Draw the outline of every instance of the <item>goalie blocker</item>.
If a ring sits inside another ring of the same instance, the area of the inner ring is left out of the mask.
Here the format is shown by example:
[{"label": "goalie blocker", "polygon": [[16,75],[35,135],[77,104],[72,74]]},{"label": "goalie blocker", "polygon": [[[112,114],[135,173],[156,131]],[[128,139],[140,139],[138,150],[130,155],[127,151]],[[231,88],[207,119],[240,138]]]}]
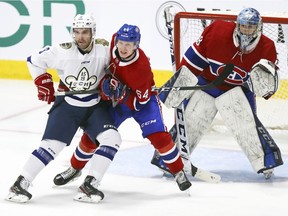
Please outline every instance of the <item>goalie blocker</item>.
[{"label": "goalie blocker", "polygon": [[[194,86],[198,83],[198,79],[197,78],[186,66],[182,66],[182,67],[163,85],[167,87],[180,86]],[[190,97],[194,90],[176,91],[172,89],[170,91],[166,91],[160,92],[159,97],[160,99],[164,104],[167,108],[173,108],[178,107],[185,98],[190,98]]]}]

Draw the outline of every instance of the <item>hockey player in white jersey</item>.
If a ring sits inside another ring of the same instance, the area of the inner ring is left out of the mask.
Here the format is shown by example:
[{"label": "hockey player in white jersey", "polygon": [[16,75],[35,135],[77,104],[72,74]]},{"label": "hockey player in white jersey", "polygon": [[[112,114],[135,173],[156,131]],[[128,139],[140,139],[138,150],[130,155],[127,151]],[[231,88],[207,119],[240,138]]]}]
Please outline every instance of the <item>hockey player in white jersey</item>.
[{"label": "hockey player in white jersey", "polygon": [[[47,46],[27,58],[28,67],[38,91],[38,96],[39,100],[45,101],[49,104],[54,102],[49,112],[48,120],[46,126],[39,148],[34,150],[25,164],[22,171],[14,184],[10,187],[9,194],[6,198],[8,201],[19,202],[25,202],[31,199],[32,195],[27,191],[32,182],[40,172],[44,168],[53,160],[55,159],[65,146],[69,146],[76,132],[80,127],[88,134],[91,140],[98,140],[100,144],[99,148],[103,148],[106,153],[103,157],[103,163],[101,163],[100,172],[104,169],[107,169],[111,161],[109,158],[117,152],[121,142],[121,138],[107,110],[108,104],[100,100],[100,95],[96,94],[78,94],[66,96],[55,97],[52,76],[46,72],[48,68],[56,69],[60,78],[60,82],[58,87],[58,91],[89,90],[98,88],[100,81],[105,76],[105,69],[108,65],[110,60],[109,47],[96,43],[96,24],[92,16],[78,14],[74,19],[71,31],[73,41],[53,46]],[[102,192],[97,189],[96,180],[91,171],[88,175],[79,190],[91,197],[95,196],[100,198],[104,196]],[[98,172],[97,168],[93,172]]]},{"label": "hockey player in white jersey", "polygon": [[[199,142],[201,138],[209,128],[218,111],[225,124],[232,133],[250,162],[255,172],[264,174],[265,178],[270,178],[273,172],[273,168],[283,164],[280,150],[268,132],[257,117],[255,95],[263,98],[268,99],[278,90],[278,79],[276,62],[277,58],[276,48],[272,40],[262,34],[262,19],[258,11],[253,8],[245,8],[238,14],[237,23],[218,20],[206,27],[198,41],[194,42],[187,50],[184,55],[181,62],[182,71],[184,67],[189,69],[195,76],[196,84],[203,85],[214,81],[227,62],[234,64],[234,69],[222,85],[220,85],[213,89],[196,91],[195,92],[186,94],[184,98],[177,93],[172,91],[165,95],[159,96],[167,107],[177,107],[185,98],[189,98],[185,111],[186,131],[189,146],[187,152],[191,154]],[[151,162],[151,163],[165,170],[162,161],[156,153]],[[179,143],[179,149],[183,148],[183,144]],[[188,78],[183,77],[183,84]],[[181,79],[175,82],[181,83]],[[188,82],[187,85],[194,85]],[[186,158],[190,159],[190,154]]]}]

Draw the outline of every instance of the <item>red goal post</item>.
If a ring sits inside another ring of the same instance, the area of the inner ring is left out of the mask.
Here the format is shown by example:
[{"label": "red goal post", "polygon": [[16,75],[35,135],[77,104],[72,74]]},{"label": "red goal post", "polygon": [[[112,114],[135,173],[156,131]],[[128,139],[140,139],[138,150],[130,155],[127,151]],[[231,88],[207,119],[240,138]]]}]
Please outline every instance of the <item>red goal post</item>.
[{"label": "red goal post", "polygon": [[[198,39],[204,28],[208,25],[214,20],[219,20],[236,21],[237,14],[229,11],[223,12],[218,12],[212,11],[210,12],[180,12],[175,15],[174,20],[174,49],[176,69],[180,65],[181,58],[185,51],[192,43]],[[272,15],[274,16],[262,16],[263,26],[263,34],[264,34],[274,41],[277,50],[278,56],[278,62],[277,64],[279,68],[280,84],[279,90],[277,92],[273,97],[275,98],[288,99],[288,34],[288,16],[286,13],[286,17],[282,16]],[[284,33],[284,31],[287,27],[287,32]]]}]

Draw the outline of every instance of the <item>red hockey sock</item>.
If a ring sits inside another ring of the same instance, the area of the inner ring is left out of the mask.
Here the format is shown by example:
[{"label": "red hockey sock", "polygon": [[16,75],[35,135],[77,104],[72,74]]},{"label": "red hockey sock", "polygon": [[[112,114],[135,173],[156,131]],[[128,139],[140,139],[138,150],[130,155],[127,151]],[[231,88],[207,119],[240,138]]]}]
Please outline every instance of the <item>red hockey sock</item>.
[{"label": "red hockey sock", "polygon": [[85,133],[84,133],[81,138],[81,140],[79,143],[70,160],[71,166],[75,169],[83,169],[86,164],[92,157],[98,146],[90,140],[89,136]]},{"label": "red hockey sock", "polygon": [[157,133],[151,134],[147,137],[151,142],[153,146],[157,149],[166,165],[173,174],[175,174],[182,170],[184,166],[178,150],[178,149],[173,141],[171,136],[169,133],[165,132],[159,132]]},{"label": "red hockey sock", "polygon": [[164,162],[171,172],[171,173],[175,174],[182,170],[184,167],[183,163],[178,150],[173,141],[170,142],[170,143],[163,148],[159,149],[158,150]]}]

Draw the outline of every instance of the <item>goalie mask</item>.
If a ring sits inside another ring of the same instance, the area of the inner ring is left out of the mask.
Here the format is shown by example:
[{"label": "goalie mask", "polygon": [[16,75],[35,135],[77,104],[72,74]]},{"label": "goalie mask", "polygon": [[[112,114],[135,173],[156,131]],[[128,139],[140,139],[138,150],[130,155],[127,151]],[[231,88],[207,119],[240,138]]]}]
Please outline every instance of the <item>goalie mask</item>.
[{"label": "goalie mask", "polygon": [[73,23],[71,29],[71,34],[74,41],[77,44],[75,40],[74,29],[79,28],[90,28],[91,30],[92,37],[90,45],[87,47],[90,47],[96,36],[96,23],[91,15],[81,14],[77,14],[79,15],[76,15],[73,21]]},{"label": "goalie mask", "polygon": [[253,51],[257,45],[260,39],[262,32],[262,19],[259,13],[256,9],[252,8],[246,8],[241,11],[238,16],[237,19],[236,27],[234,31],[233,38],[234,44],[238,47],[239,45],[239,47],[242,52],[242,53],[247,54]]},{"label": "goalie mask", "polygon": [[140,33],[140,29],[136,26],[132,25],[124,24],[118,31],[116,34],[116,38],[115,42],[117,43],[118,39],[119,40],[127,42],[134,42],[135,46],[135,50],[136,49],[139,47],[141,35]]}]

